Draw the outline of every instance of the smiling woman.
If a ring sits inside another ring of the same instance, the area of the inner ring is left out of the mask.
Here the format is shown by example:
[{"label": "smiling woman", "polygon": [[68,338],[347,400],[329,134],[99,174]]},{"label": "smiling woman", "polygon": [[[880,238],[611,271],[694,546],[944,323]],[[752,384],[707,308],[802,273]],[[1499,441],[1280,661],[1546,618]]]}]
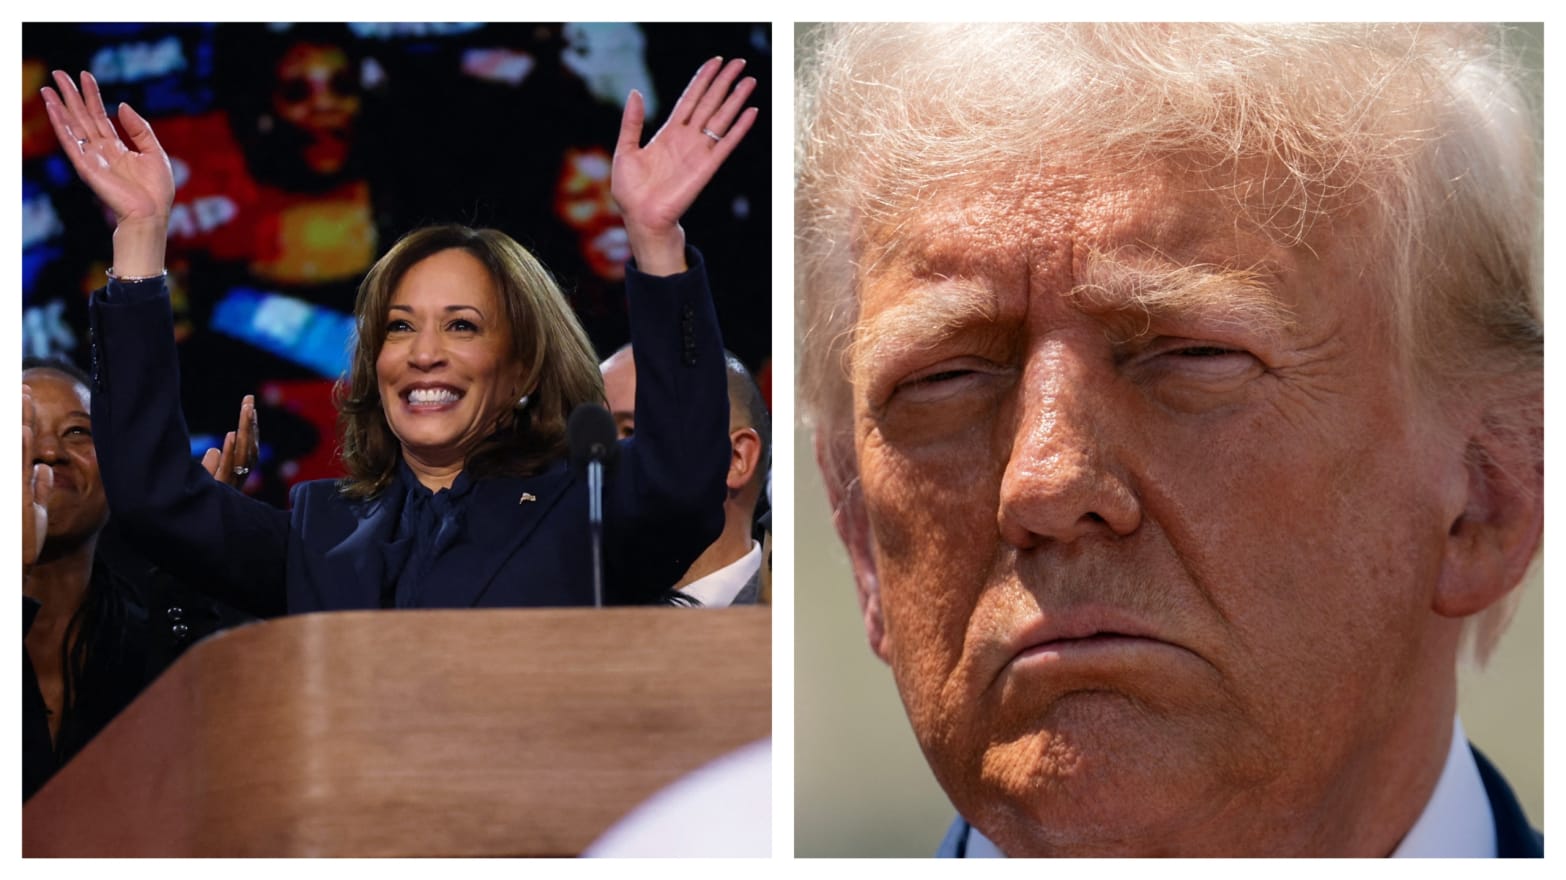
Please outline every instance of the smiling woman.
[{"label": "smiling woman", "polygon": [[[93,296],[96,381],[93,426],[104,449],[103,480],[114,515],[166,565],[255,614],[383,607],[559,606],[591,603],[586,487],[564,460],[566,419],[575,406],[603,401],[602,385],[585,335],[555,282],[532,255],[502,232],[445,226],[413,231],[376,263],[359,288],[355,355],[339,399],[346,480],[305,482],[294,489],[292,511],[279,511],[195,473],[176,393],[179,381],[163,262],[174,182],[169,163],[148,122],[123,103],[116,112],[130,143],[121,142],[91,75],[82,74],[82,90],[60,71],[43,93],[53,130],[77,172],[115,214],[114,263],[107,287]],[[720,531],[729,448],[723,350],[699,252],[687,247],[679,220],[752,125],[758,111],[743,107],[756,82],[741,75],[745,63],[714,58],[701,66],[659,133],[642,147],[643,98],[634,90],[628,99],[615,152],[612,192],[623,218],[633,260],[625,275],[633,338],[648,382],[642,428],[604,487],[605,598],[618,604],[655,601]]]},{"label": "smiling woman", "polygon": [[350,475],[345,492],[354,497],[371,497],[393,480],[399,457],[432,489],[448,487],[465,466],[475,476],[531,474],[560,457],[564,451],[566,421],[577,403],[602,400],[602,380],[590,344],[551,276],[530,253],[501,232],[441,225],[415,231],[399,241],[366,277],[359,303],[352,380],[341,403],[344,463]]},{"label": "smiling woman", "polygon": [[420,477],[447,486],[465,463],[468,451],[488,434],[517,423],[507,412],[526,396],[520,366],[512,356],[512,339],[493,282],[479,261],[459,250],[446,250],[427,257],[410,269],[396,287],[396,295],[387,310],[386,332],[376,364],[377,385],[390,431],[402,441],[405,459]]}]

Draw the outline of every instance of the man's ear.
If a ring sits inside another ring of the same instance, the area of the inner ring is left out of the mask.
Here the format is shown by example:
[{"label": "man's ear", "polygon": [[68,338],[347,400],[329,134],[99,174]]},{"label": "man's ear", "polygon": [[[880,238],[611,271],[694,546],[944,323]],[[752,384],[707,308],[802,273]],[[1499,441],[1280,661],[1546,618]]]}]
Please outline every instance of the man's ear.
[{"label": "man's ear", "polygon": [[1542,430],[1525,428],[1514,430],[1493,419],[1485,419],[1469,440],[1458,483],[1462,491],[1453,493],[1446,550],[1434,602],[1434,611],[1444,616],[1461,619],[1486,610],[1507,595],[1523,579],[1541,541],[1543,518],[1543,457]]},{"label": "man's ear", "polygon": [[751,482],[760,464],[761,452],[761,441],[755,429],[750,427],[742,427],[731,432],[731,460],[727,477],[727,486],[731,495],[740,492]]},{"label": "man's ear", "polygon": [[831,455],[822,431],[817,433],[816,444],[817,458],[833,514],[834,525],[849,554],[856,581],[858,599],[869,644],[873,652],[885,662],[889,662],[889,645],[884,626],[874,552],[874,540],[869,526],[856,469],[852,464],[853,449],[841,449],[836,457]]}]

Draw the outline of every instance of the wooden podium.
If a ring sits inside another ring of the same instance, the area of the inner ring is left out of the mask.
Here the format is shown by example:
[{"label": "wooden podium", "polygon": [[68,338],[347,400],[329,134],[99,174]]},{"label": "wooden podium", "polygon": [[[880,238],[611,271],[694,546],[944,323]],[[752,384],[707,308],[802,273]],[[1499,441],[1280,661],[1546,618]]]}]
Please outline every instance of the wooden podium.
[{"label": "wooden podium", "polygon": [[577,854],[620,817],[667,784],[716,757],[771,734],[771,613],[767,608],[685,609],[659,608],[335,612],[290,617],[220,633],[191,649],[24,806],[23,856],[568,856]]}]

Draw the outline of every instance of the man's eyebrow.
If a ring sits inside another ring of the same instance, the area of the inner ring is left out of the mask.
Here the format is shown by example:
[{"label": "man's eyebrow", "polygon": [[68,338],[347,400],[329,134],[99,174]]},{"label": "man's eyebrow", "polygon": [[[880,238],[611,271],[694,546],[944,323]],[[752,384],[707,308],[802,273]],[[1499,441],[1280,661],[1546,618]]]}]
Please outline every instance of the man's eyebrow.
[{"label": "man's eyebrow", "polygon": [[1294,312],[1278,295],[1275,289],[1277,270],[1264,265],[1240,270],[1211,263],[1146,265],[1096,254],[1089,257],[1075,287],[1067,294],[1082,308],[1095,311],[1139,310],[1148,318],[1186,315],[1199,316],[1206,322],[1259,332],[1273,338],[1294,327]]},{"label": "man's eyebrow", "polygon": [[[1148,322],[1161,317],[1194,316],[1211,325],[1235,327],[1276,339],[1294,326],[1293,310],[1275,292],[1277,271],[1265,266],[1239,270],[1209,263],[1148,265],[1144,257],[1134,262],[1096,254],[1089,257],[1076,285],[1064,295],[1088,312],[1140,311]],[[908,292],[894,304],[858,324],[848,351],[848,367],[895,361],[913,349],[934,346],[971,327],[993,327],[1000,319],[1001,301],[995,290],[982,283],[962,278],[940,276],[908,281]]]},{"label": "man's eyebrow", "polygon": [[992,324],[999,316],[997,293],[981,284],[948,278],[932,285],[926,281],[911,282],[909,293],[894,304],[858,325],[848,352],[849,366],[897,360],[911,349],[935,345],[966,327]]}]

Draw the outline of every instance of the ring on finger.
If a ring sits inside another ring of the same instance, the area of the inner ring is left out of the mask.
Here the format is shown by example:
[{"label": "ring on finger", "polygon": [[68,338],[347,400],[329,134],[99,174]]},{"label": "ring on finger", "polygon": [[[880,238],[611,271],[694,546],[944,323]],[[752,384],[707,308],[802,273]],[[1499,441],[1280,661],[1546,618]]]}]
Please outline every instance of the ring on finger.
[{"label": "ring on finger", "polygon": [[721,141],[722,136],[714,132],[709,128],[701,128],[703,134],[715,141]]},{"label": "ring on finger", "polygon": [[233,469],[234,475],[242,477],[247,476],[250,472],[250,468],[245,466],[235,466]]},{"label": "ring on finger", "polygon": [[86,138],[77,138],[76,142],[79,148],[84,148],[88,141]]}]

